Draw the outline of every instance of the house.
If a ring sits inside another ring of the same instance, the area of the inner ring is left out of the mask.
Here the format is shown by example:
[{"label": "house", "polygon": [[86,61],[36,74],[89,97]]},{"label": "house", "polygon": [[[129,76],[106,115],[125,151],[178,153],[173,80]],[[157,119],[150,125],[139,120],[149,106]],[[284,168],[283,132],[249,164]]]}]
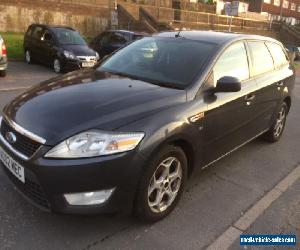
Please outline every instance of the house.
[{"label": "house", "polygon": [[300,19],[300,0],[250,0],[249,3],[249,11],[263,13],[267,13],[271,15],[272,20],[282,20],[292,24],[298,23]]}]

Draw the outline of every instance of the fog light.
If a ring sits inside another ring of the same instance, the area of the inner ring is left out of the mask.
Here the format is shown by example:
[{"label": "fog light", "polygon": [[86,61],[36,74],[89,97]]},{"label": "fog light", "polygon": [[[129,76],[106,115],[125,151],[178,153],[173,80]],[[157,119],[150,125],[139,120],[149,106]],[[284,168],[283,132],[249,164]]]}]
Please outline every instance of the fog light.
[{"label": "fog light", "polygon": [[67,201],[70,205],[98,205],[103,203],[107,201],[112,194],[114,190],[114,187],[113,189],[98,191],[89,192],[83,193],[77,193],[65,194],[64,196]]}]

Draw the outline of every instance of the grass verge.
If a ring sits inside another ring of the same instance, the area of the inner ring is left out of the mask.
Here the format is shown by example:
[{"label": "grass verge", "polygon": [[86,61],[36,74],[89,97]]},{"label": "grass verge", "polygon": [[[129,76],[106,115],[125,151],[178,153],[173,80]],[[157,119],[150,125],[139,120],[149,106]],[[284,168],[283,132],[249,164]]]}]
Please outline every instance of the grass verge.
[{"label": "grass verge", "polygon": [[1,32],[0,34],[3,38],[5,42],[7,48],[8,58],[11,59],[23,59],[23,53],[24,55],[23,48],[23,42],[24,34],[22,33],[5,32]]},{"label": "grass verge", "polygon": [[300,61],[294,61],[293,64],[293,65],[297,71],[298,70],[300,69]]}]

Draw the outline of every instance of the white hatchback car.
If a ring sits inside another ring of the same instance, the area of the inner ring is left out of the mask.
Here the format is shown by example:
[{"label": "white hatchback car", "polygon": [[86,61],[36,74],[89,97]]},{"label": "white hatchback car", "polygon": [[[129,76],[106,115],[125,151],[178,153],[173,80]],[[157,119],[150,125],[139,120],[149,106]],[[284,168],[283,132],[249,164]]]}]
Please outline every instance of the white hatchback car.
[{"label": "white hatchback car", "polygon": [[2,77],[6,76],[7,64],[7,52],[5,44],[3,39],[0,34],[0,77]]}]

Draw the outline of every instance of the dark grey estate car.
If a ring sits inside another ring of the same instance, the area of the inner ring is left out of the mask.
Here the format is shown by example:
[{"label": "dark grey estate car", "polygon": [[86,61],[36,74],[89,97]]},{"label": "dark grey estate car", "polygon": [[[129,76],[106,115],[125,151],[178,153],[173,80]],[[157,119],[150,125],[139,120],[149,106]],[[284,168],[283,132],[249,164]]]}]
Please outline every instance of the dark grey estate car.
[{"label": "dark grey estate car", "polygon": [[113,54],[94,69],[78,71],[48,80],[32,88],[15,99],[4,108],[0,131],[0,158],[6,173],[21,192],[35,204],[44,210],[65,213],[111,213],[123,210],[133,211],[140,218],[147,221],[156,221],[168,215],[174,208],[182,195],[186,181],[195,168],[204,168],[257,137],[261,136],[269,142],[276,142],[281,138],[292,102],[291,93],[294,85],[295,73],[280,42],[267,37],[213,32],[185,31],[163,33],[140,39]]}]

